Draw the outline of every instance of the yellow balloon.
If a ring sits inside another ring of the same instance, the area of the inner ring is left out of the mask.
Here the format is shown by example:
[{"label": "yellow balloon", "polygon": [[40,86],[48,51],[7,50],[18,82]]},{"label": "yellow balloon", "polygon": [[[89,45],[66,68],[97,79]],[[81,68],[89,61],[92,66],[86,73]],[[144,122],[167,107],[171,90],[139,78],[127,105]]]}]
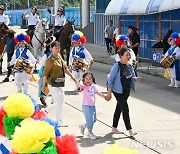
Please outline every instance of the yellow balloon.
[{"label": "yellow balloon", "polygon": [[31,118],[27,118],[20,123],[21,127],[17,126],[16,126],[14,134],[13,133],[12,138],[14,139],[10,140],[10,144],[14,152],[21,153],[35,153],[39,152],[45,147],[45,143],[46,143],[50,140],[54,140],[55,138],[55,136],[54,127],[52,126],[48,123],[44,121],[36,120],[35,120]]},{"label": "yellow balloon", "polygon": [[8,117],[18,117],[22,119],[24,119],[30,117],[34,114],[35,108],[34,110],[34,105],[31,99],[26,95],[21,93],[16,93],[18,94],[13,94],[7,97],[5,101],[3,106],[6,113],[7,113]]},{"label": "yellow balloon", "polygon": [[16,32],[16,33],[15,37],[16,36],[20,34],[24,34],[24,35],[28,34],[24,31],[26,30],[20,29]]},{"label": "yellow balloon", "polygon": [[83,33],[79,31],[75,31],[75,34],[78,34],[81,38],[84,34]]},{"label": "yellow balloon", "polygon": [[121,35],[117,35],[119,36],[116,36],[116,41],[118,41]]}]

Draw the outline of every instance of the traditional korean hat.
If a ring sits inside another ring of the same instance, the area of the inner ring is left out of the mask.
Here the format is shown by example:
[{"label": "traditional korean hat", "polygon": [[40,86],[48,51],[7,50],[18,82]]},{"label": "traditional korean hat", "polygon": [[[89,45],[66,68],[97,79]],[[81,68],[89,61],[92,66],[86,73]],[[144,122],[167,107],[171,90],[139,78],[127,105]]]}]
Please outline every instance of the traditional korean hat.
[{"label": "traditional korean hat", "polygon": [[117,47],[121,47],[125,41],[129,41],[129,38],[127,36],[123,35],[118,35],[116,38],[116,45]]},{"label": "traditional korean hat", "polygon": [[26,35],[22,33],[20,34],[18,34],[14,39],[16,43],[23,42],[26,44],[28,44],[30,41],[30,36],[28,35]]}]

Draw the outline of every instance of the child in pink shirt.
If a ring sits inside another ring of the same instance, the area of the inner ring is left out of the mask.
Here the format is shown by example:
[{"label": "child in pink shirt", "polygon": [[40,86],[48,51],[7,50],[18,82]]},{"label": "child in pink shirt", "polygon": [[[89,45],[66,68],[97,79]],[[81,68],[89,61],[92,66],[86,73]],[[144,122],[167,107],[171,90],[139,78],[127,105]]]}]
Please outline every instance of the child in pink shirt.
[{"label": "child in pink shirt", "polygon": [[94,135],[92,131],[94,123],[95,123],[96,119],[96,115],[95,100],[95,94],[99,95],[100,96],[105,99],[105,97],[102,93],[98,92],[98,91],[95,84],[95,80],[92,73],[87,72],[87,73],[84,74],[82,79],[84,86],[81,86],[81,88],[83,96],[82,110],[86,120],[86,123],[79,126],[81,131],[82,135],[84,135],[84,131],[87,126],[88,132],[87,138],[88,137],[90,139],[97,139],[97,136]]}]

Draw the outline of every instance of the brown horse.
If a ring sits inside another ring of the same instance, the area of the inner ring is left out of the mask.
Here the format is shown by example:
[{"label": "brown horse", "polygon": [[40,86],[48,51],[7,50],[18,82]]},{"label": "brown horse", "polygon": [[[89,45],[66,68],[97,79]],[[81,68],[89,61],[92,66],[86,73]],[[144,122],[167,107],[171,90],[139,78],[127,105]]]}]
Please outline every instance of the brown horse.
[{"label": "brown horse", "polygon": [[66,56],[67,66],[69,62],[70,51],[71,41],[71,36],[74,32],[74,21],[68,21],[68,22],[61,31],[59,38],[57,39],[60,43],[61,44],[61,48],[60,52],[63,59],[64,59],[64,51],[66,48]]},{"label": "brown horse", "polygon": [[8,35],[8,34],[7,30],[9,29],[4,23],[0,23],[0,74],[2,74],[2,68],[3,56],[3,52],[4,48]]}]

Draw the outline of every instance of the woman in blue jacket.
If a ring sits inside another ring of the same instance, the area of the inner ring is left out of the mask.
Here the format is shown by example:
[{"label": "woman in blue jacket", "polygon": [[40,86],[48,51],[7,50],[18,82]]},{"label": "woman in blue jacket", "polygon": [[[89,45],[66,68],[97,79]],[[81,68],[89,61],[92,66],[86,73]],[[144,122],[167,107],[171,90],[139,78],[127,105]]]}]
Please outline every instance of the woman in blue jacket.
[{"label": "woman in blue jacket", "polygon": [[129,132],[129,136],[133,136],[137,134],[137,133],[133,131],[131,126],[129,114],[129,108],[127,102],[127,100],[130,94],[130,90],[131,88],[134,92],[135,90],[135,81],[139,81],[140,79],[140,77],[136,77],[134,72],[133,68],[128,62],[130,58],[130,53],[126,47],[122,47],[118,52],[120,57],[120,61],[115,63],[111,69],[110,75],[108,81],[108,93],[106,97],[106,100],[110,100],[111,98],[111,93],[113,93],[117,101],[116,109],[115,110],[113,120],[112,132],[115,133],[123,133],[117,130],[117,128],[121,112],[122,112],[123,116],[123,118],[126,128]]}]

